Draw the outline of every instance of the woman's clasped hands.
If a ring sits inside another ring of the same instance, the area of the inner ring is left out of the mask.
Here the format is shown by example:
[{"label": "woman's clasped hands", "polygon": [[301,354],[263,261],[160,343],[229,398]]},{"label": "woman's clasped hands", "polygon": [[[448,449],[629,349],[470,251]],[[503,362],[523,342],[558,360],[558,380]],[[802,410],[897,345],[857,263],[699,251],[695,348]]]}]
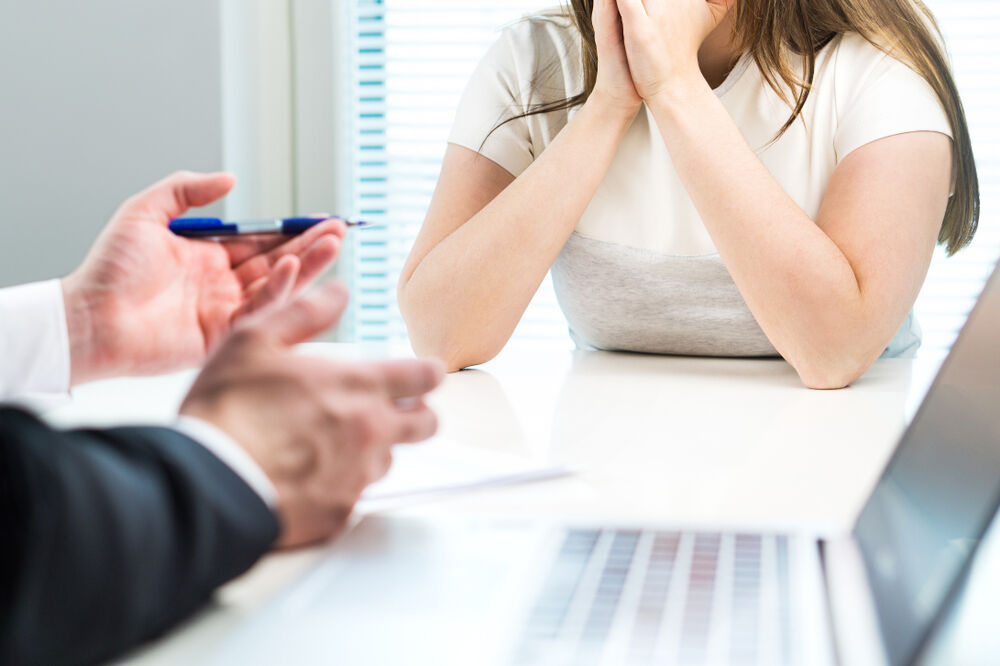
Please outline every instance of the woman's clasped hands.
[{"label": "woman's clasped hands", "polygon": [[698,60],[698,52],[706,38],[716,29],[736,0],[595,0],[593,18],[598,57],[598,72],[593,95],[636,113],[641,103],[683,87],[686,82],[702,80]]}]

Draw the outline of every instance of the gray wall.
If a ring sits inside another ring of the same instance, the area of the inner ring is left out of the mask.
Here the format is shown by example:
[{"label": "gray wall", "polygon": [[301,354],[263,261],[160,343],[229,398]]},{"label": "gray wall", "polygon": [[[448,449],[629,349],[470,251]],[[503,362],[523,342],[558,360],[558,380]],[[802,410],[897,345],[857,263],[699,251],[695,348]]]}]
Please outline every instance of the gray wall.
[{"label": "gray wall", "polygon": [[65,275],[78,264],[99,230],[122,199],[176,169],[218,170],[223,162],[220,18],[219,0],[0,0],[0,286]]}]

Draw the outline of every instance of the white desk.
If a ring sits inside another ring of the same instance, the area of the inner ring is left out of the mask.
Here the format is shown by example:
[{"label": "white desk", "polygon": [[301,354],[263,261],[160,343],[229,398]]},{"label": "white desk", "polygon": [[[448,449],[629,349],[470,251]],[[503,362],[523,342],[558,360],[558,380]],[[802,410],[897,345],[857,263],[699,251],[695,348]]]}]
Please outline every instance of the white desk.
[{"label": "white desk", "polygon": [[[449,439],[551,462],[566,463],[580,470],[576,477],[419,503],[396,512],[425,519],[463,512],[562,516],[593,521],[648,521],[685,526],[809,528],[822,534],[846,530],[867,498],[898,438],[942,359],[880,360],[857,384],[843,391],[821,392],[805,390],[789,366],[780,361],[675,358],[512,347],[482,369],[450,375],[431,399],[441,418],[441,434]],[[219,591],[218,603],[163,639],[129,658],[131,664],[191,664],[327,552],[323,548],[268,557],[246,575]],[[72,403],[49,414],[49,420],[60,425],[169,422],[192,376],[186,373],[154,379],[114,380],[79,388]],[[323,344],[307,346],[305,353],[344,358],[380,357],[397,350]]]}]

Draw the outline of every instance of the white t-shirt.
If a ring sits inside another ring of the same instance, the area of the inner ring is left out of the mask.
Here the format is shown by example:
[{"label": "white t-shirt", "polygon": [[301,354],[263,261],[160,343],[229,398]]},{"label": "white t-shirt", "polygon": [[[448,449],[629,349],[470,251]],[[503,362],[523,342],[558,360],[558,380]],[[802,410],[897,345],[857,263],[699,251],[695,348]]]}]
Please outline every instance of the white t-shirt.
[{"label": "white t-shirt", "polygon": [[[880,138],[913,131],[934,131],[951,136],[950,126],[938,98],[924,78],[855,34],[845,34],[830,42],[817,57],[813,88],[800,118],[776,141],[772,141],[792,112],[766,82],[752,58],[745,55],[715,92],[758,157],[788,194],[815,220],[834,170],[851,151]],[[580,37],[569,18],[556,11],[527,18],[506,29],[479,65],[463,96],[449,141],[479,152],[517,177],[541,154],[579,108],[518,119],[494,128],[534,104],[563,99],[581,92]],[[626,250],[640,250],[666,261],[672,256],[720,261],[713,243],[676,171],[651,112],[644,106],[625,136],[607,174],[575,229],[574,241],[590,243],[587,253],[601,252],[593,243],[602,243],[619,257],[608,262],[628,261]],[[693,345],[651,344],[645,335],[629,341],[613,335],[603,341],[584,335],[577,340],[590,346],[660,352],[753,355],[774,352],[757,344],[744,349]],[[567,308],[574,286],[557,282],[557,293],[573,329],[579,329]],[[632,306],[664,310],[656,302]],[[724,325],[725,317],[713,319],[713,326]],[[672,306],[670,315],[676,324],[677,308]],[[628,277],[619,275],[608,279],[620,282]]]}]

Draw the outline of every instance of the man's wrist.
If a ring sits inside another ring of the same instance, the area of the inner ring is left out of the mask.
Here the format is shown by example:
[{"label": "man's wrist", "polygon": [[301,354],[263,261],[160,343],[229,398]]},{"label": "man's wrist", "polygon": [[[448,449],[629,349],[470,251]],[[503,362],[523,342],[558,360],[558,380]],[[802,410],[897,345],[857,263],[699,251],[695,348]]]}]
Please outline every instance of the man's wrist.
[{"label": "man's wrist", "polygon": [[277,512],[279,507],[279,497],[277,489],[261,467],[231,435],[209,421],[186,414],[180,414],[174,424],[174,429],[200,444],[226,465],[250,487],[272,511]]},{"label": "man's wrist", "polygon": [[61,280],[70,354],[70,385],[73,386],[108,376],[112,373],[109,356],[101,351],[101,326],[96,300],[83,289],[75,275],[71,275]]}]

